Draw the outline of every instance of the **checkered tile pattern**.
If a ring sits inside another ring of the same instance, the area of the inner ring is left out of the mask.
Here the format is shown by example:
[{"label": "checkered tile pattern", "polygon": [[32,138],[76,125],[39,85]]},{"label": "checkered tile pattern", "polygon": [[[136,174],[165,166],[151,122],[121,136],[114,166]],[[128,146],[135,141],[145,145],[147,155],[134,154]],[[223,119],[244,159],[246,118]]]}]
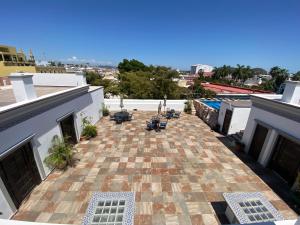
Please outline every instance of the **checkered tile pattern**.
[{"label": "checkered tile pattern", "polygon": [[159,132],[145,130],[146,125],[145,121],[150,119],[153,113],[145,112],[135,112],[133,121],[120,124],[116,124],[104,117],[97,125],[98,129],[98,136],[88,141],[84,141],[78,144],[76,156],[79,160],[74,168],[70,168],[64,172],[55,171],[32,192],[30,196],[22,205],[13,219],[54,223],[80,224],[93,192],[107,192],[132,191],[136,193],[135,200],[135,225],[174,225],[205,224],[209,225],[220,224],[224,218],[223,192],[248,192],[257,191],[262,192],[281,213],[287,219],[295,219],[296,215],[271,189],[228,149],[220,141],[217,134],[213,132],[196,116],[183,114],[180,119],[173,119],[168,122],[167,129]]}]

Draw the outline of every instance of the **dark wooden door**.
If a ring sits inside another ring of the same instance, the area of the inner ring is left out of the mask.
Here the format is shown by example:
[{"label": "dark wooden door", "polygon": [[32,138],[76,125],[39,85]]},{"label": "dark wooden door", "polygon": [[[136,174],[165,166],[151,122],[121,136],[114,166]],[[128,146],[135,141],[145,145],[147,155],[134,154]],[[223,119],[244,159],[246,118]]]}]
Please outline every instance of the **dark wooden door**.
[{"label": "dark wooden door", "polygon": [[227,109],[226,110],[226,111],[224,119],[222,128],[222,132],[223,134],[227,134],[229,129],[232,116],[232,111]]},{"label": "dark wooden door", "polygon": [[76,134],[75,130],[74,121],[73,115],[71,115],[60,121],[60,124],[63,136],[70,144],[76,144],[77,142]]},{"label": "dark wooden door", "polygon": [[34,158],[32,150],[30,143],[27,143],[10,154],[4,158],[0,162],[0,174],[3,181],[11,197],[17,208],[18,208],[21,203],[24,199],[32,190],[35,186],[41,182],[41,180]]},{"label": "dark wooden door", "polygon": [[300,145],[285,138],[281,136],[279,136],[278,140],[275,146],[274,152],[271,161],[271,168],[275,171],[284,179],[291,185],[293,185],[298,174],[298,171],[300,167]]},{"label": "dark wooden door", "polygon": [[260,154],[268,132],[268,129],[264,127],[261,125],[257,124],[254,135],[253,136],[251,145],[249,150],[249,154],[257,161]]}]

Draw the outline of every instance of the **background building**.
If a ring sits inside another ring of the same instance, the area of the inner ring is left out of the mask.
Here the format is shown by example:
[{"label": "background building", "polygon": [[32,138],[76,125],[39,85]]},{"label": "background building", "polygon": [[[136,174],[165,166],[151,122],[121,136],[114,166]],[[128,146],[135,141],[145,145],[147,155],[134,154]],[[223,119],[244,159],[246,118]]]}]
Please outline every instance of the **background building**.
[{"label": "background building", "polygon": [[202,64],[194,64],[196,65],[192,65],[191,68],[191,72],[189,73],[193,74],[191,75],[198,74],[199,70],[201,70],[205,73],[203,74],[207,73],[211,73],[213,70],[214,69],[213,66]]}]

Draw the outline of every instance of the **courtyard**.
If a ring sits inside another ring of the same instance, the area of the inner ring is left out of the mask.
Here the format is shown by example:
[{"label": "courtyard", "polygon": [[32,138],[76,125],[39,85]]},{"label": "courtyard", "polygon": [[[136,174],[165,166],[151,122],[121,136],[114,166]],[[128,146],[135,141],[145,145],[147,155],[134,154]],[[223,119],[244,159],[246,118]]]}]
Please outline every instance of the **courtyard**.
[{"label": "courtyard", "polygon": [[184,225],[193,224],[215,224],[226,223],[224,198],[221,193],[228,192],[262,192],[278,211],[287,219],[296,219],[297,215],[289,207],[286,203],[282,200],[242,161],[217,138],[221,135],[211,131],[204,122],[194,115],[182,114],[181,118],[169,120],[166,130],[159,132],[145,130],[146,122],[156,113],[152,112],[134,112],[134,119],[130,122],[116,124],[108,118],[102,118],[97,124],[98,136],[88,141],[83,141],[76,145],[76,156],[78,160],[75,166],[63,172],[59,171],[52,172],[30,195],[23,203],[13,219],[20,220],[50,223],[81,224],[84,215],[93,192],[135,192],[135,225],[160,224],[180,224]]}]

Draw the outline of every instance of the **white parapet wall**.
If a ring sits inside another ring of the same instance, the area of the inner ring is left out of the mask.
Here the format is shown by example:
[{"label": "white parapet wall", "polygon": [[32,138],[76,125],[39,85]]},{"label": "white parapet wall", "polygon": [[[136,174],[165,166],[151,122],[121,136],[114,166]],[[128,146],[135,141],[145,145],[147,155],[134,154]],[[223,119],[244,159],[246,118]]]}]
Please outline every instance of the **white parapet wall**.
[{"label": "white parapet wall", "polygon": [[86,85],[86,79],[84,75],[85,74],[79,73],[29,73],[34,76],[32,77],[33,81],[33,84],[37,86],[79,86]]},{"label": "white parapet wall", "polygon": [[[162,106],[162,112],[164,109],[163,105],[164,101],[165,100],[156,100],[130,99],[123,99],[124,109],[130,110],[149,111],[157,111],[159,103],[161,102]],[[166,109],[168,108],[173,109],[177,111],[183,111],[186,100],[167,100],[166,103]],[[104,99],[104,102],[110,111],[116,111],[120,110],[120,99]]]},{"label": "white parapet wall", "polygon": [[[12,220],[0,219],[0,225],[59,225],[57,224],[44,223],[36,222],[32,222],[22,221]],[[59,224],[62,225],[64,224]]]}]

